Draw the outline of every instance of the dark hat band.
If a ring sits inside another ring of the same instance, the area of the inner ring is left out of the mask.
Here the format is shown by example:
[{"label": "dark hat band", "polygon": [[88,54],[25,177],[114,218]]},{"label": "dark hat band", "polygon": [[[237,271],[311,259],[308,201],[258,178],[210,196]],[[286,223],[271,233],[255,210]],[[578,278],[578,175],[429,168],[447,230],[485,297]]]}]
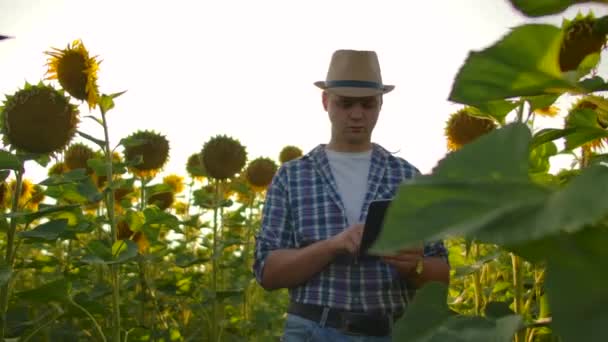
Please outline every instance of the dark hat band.
[{"label": "dark hat band", "polygon": [[381,90],[385,88],[383,85],[377,82],[370,81],[350,80],[338,80],[334,81],[326,81],[326,88],[344,87],[365,88],[369,88]]}]

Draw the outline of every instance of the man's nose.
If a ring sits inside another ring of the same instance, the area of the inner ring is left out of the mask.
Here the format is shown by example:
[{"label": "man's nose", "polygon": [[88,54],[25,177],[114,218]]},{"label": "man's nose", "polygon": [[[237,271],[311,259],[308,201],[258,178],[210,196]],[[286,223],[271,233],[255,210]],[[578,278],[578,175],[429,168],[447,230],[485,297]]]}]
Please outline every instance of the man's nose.
[{"label": "man's nose", "polygon": [[352,106],[351,110],[349,112],[349,118],[356,120],[362,119],[364,116],[364,111],[361,105],[359,104]]}]

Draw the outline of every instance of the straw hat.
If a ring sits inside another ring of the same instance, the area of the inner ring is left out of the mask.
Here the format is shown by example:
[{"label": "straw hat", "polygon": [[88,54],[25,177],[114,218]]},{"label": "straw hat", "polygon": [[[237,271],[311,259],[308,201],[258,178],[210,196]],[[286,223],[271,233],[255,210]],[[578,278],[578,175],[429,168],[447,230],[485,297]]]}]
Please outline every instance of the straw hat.
[{"label": "straw hat", "polygon": [[325,81],[318,81],[313,83],[318,87],[327,91],[341,96],[354,97],[362,97],[388,93],[394,89],[395,85],[385,85],[382,81],[381,72],[377,54],[373,51],[342,50],[338,50],[333,53]]}]

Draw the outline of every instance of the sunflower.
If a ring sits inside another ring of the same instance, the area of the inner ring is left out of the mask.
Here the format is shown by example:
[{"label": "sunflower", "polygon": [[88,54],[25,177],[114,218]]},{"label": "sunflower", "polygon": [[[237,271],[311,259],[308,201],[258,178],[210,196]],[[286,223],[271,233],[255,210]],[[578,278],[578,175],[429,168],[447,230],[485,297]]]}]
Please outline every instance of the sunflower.
[{"label": "sunflower", "polygon": [[62,92],[44,84],[32,85],[26,83],[23,89],[19,90],[12,96],[8,96],[0,109],[0,117],[1,128],[5,145],[10,145],[12,149],[28,153],[43,154],[57,152],[64,149],[69,143],[75,134],[79,120],[79,113],[77,109]]},{"label": "sunflower", "polygon": [[559,112],[559,108],[555,106],[547,106],[549,107],[539,108],[535,110],[534,111],[535,114],[546,117],[556,117]]},{"label": "sunflower", "polygon": [[[34,185],[31,181],[27,179],[23,179],[21,185],[21,190],[19,195],[18,204],[19,208],[23,208],[26,204],[32,197],[34,189]],[[8,185],[9,194],[6,198],[5,207],[11,207],[13,203],[9,203],[13,200],[12,199],[15,194],[16,186],[16,179],[12,179]]]},{"label": "sunflower", "polygon": [[565,19],[562,24],[563,37],[559,57],[560,68],[562,72],[576,70],[581,62],[589,55],[596,53],[600,53],[606,42],[606,35],[597,32],[594,28],[596,20],[592,12],[585,16],[581,16],[580,12],[574,20]]},{"label": "sunflower", "polygon": [[141,162],[135,165],[131,165],[130,169],[135,174],[141,177],[154,177],[162,168],[168,160],[169,154],[169,143],[165,136],[155,132],[146,130],[144,131],[138,131],[127,137],[124,150],[125,160],[131,163],[141,157]]},{"label": "sunflower", "polygon": [[279,158],[280,163],[282,164],[288,161],[301,157],[303,153],[301,149],[295,146],[291,145],[287,145],[280,151]]},{"label": "sunflower", "polygon": [[233,177],[242,170],[246,163],[247,159],[247,153],[245,147],[236,139],[223,135],[217,135],[206,142],[201,152],[203,161],[204,167],[210,177],[219,180],[224,180]]},{"label": "sunflower", "polygon": [[149,247],[149,243],[145,235],[140,231],[135,232],[131,231],[129,224],[126,219],[120,219],[117,224],[117,230],[118,240],[131,240],[137,243],[139,252],[143,253],[147,251]]},{"label": "sunflower", "polygon": [[64,154],[64,162],[68,170],[85,169],[88,175],[93,174],[93,170],[88,166],[88,160],[93,159],[96,155],[93,149],[84,144],[80,143],[75,143],[68,147]]},{"label": "sunflower", "polygon": [[245,171],[245,176],[247,180],[252,187],[254,191],[260,192],[266,189],[271,182],[278,168],[275,162],[269,158],[260,157],[250,162]]},{"label": "sunflower", "polygon": [[158,192],[153,194],[149,196],[147,200],[148,204],[155,205],[162,211],[168,209],[174,203],[175,199],[175,194],[171,191],[164,191],[162,192]]},{"label": "sunflower", "polygon": [[[578,127],[585,127],[601,129],[608,129],[608,123],[601,118],[608,115],[605,111],[598,107],[597,103],[601,101],[604,102],[608,100],[602,96],[594,95],[585,95],[573,103],[565,119],[565,128]],[[598,138],[598,139],[588,142],[582,146],[585,149],[597,151],[603,147],[608,142],[608,138]],[[592,111],[581,112],[580,109],[588,109]],[[607,115],[600,115],[600,113],[605,114]]]},{"label": "sunflower", "polygon": [[49,168],[48,172],[48,176],[56,175],[57,176],[65,173],[69,171],[67,167],[64,162],[57,162]]},{"label": "sunflower", "polygon": [[188,210],[188,204],[182,201],[178,201],[173,204],[173,206],[177,215],[186,215]]},{"label": "sunflower", "polygon": [[203,180],[207,175],[206,171],[205,171],[201,153],[195,153],[190,156],[187,161],[186,169],[189,175],[194,179],[199,180]]},{"label": "sunflower", "polygon": [[31,197],[27,204],[28,209],[32,210],[33,211],[37,211],[38,209],[39,204],[45,199],[45,194],[44,190],[41,185],[35,184],[31,192]]},{"label": "sunflower", "polygon": [[64,49],[51,48],[54,50],[45,52],[49,57],[47,64],[48,68],[47,73],[47,79],[57,79],[59,83],[70,95],[79,100],[87,102],[90,109],[97,105],[99,98],[99,92],[97,84],[97,75],[99,64],[95,57],[90,57],[88,52],[81,40],[75,40]]},{"label": "sunflower", "polygon": [[168,175],[163,178],[163,183],[169,186],[174,193],[177,194],[181,193],[184,189],[185,188],[184,183],[184,177],[174,174],[170,174],[172,175]]},{"label": "sunflower", "polygon": [[9,202],[7,198],[8,198],[8,187],[6,183],[4,181],[0,183],[0,209],[5,209],[8,207],[7,204]]},{"label": "sunflower", "polygon": [[484,118],[482,118],[471,115],[468,107],[465,107],[450,115],[445,128],[445,135],[447,138],[447,146],[449,151],[454,151],[471,142],[477,138],[493,130],[497,127],[494,121]]}]

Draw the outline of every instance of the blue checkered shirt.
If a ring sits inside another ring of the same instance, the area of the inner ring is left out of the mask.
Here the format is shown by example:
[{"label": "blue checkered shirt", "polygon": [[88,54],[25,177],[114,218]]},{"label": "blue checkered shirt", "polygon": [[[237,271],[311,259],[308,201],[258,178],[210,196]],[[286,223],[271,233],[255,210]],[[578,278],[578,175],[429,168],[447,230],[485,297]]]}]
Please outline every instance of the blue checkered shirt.
[{"label": "blue checkered shirt", "polygon": [[[343,205],[325,151],[325,144],[320,144],[307,154],[297,159],[284,163],[278,171],[268,189],[262,214],[262,222],[260,231],[256,236],[256,247],[253,271],[260,284],[266,258],[271,251],[278,249],[300,248],[338,234],[348,226]],[[367,257],[359,259],[355,264],[351,258],[337,258],[325,268],[302,285],[289,289],[291,300],[297,302],[328,306],[335,308],[358,311],[393,313],[403,312],[409,299],[407,281],[400,277],[394,267],[383,262],[378,257]],[[373,144],[367,191],[360,219],[365,220],[369,204],[371,200],[393,198],[402,182],[419,174],[419,170],[406,161],[393,155],[377,144]],[[425,256],[442,256],[447,260],[448,253],[442,241],[425,244]]]}]

